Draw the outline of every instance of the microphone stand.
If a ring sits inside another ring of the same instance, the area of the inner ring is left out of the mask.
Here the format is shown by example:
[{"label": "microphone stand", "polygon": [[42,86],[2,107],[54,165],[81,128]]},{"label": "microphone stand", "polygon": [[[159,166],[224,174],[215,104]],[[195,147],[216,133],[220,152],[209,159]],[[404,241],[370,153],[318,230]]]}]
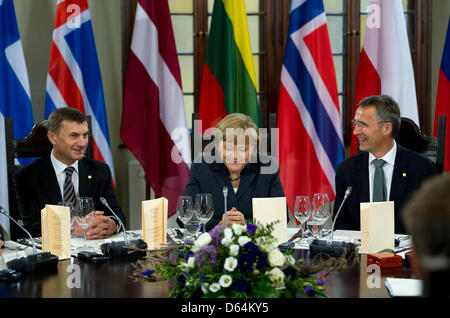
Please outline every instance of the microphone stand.
[{"label": "microphone stand", "polygon": [[226,186],[223,187],[224,203],[224,224],[226,228],[227,226],[227,199],[228,187]]},{"label": "microphone stand", "polygon": [[0,206],[0,213],[6,216],[25,232],[30,239],[33,249],[33,253],[25,257],[20,258],[16,259],[10,261],[6,264],[8,268],[15,270],[18,272],[38,272],[38,271],[55,269],[57,268],[58,258],[57,256],[53,255],[49,252],[37,252],[36,246],[32,236],[28,230],[27,230],[21,225],[13,218]]},{"label": "microphone stand", "polygon": [[130,245],[135,245],[139,249],[145,250],[147,248],[147,244],[141,239],[133,240],[132,241],[128,240],[125,228],[123,223],[121,220],[109,205],[107,201],[104,197],[100,197],[101,202],[112,214],[119,222],[119,227],[123,228],[124,237],[124,241],[105,243],[103,243],[100,247],[103,253],[108,256],[113,257],[118,257],[127,256],[133,253],[135,255],[145,255],[147,252],[138,251],[134,251],[129,248]]},{"label": "microphone stand", "polygon": [[319,239],[315,239],[310,245],[310,252],[312,256],[319,253],[324,253],[329,255],[333,257],[338,257],[345,253],[353,250],[356,248],[355,244],[347,242],[337,241],[333,241],[334,233],[334,229],[336,221],[345,202],[352,190],[351,185],[346,189],[343,200],[336,214],[336,216],[333,222],[331,230],[331,238],[324,240]]}]

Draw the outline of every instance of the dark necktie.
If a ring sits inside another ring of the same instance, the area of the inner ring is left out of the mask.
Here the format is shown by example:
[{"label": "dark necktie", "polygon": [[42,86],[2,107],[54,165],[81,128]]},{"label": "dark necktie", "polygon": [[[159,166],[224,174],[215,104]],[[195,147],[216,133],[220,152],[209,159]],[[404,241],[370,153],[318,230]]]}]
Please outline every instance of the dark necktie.
[{"label": "dark necktie", "polygon": [[374,179],[373,184],[373,202],[387,201],[387,192],[383,167],[386,162],[382,159],[376,159],[372,161],[372,163],[375,167]]},{"label": "dark necktie", "polygon": [[63,189],[64,201],[67,203],[71,203],[69,204],[73,207],[75,205],[76,197],[74,186],[72,182],[72,175],[75,170],[76,169],[72,167],[68,167],[65,169],[66,177],[64,183]]}]

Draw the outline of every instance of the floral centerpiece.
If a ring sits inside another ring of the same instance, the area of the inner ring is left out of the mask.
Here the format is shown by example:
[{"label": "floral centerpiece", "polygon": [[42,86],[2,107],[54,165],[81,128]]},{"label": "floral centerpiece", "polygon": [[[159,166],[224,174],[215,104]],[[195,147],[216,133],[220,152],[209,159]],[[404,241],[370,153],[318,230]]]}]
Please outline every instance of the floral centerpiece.
[{"label": "floral centerpiece", "polygon": [[[150,261],[138,263],[134,276],[153,281],[158,277],[162,279],[176,279],[175,287],[168,296],[185,298],[200,297],[214,298],[218,297],[237,298],[246,297],[257,298],[311,296],[324,297],[324,282],[311,276],[311,267],[300,260],[296,262],[291,251],[280,251],[272,234],[273,224],[262,226],[248,223],[244,225],[233,224],[231,228],[217,226],[209,232],[202,233],[196,240],[187,242],[177,250],[176,260],[167,261],[167,253],[162,257],[157,257],[150,255]],[[315,266],[315,271],[319,271],[331,265],[325,261],[321,266]]]}]

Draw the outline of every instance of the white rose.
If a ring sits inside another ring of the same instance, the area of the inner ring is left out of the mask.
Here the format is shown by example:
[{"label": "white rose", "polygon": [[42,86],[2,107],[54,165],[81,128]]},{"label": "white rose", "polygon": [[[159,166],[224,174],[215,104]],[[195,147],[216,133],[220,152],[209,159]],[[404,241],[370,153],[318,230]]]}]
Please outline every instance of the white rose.
[{"label": "white rose", "polygon": [[237,235],[241,235],[245,228],[243,225],[234,223],[233,225],[232,223],[232,228],[236,236]]},{"label": "white rose", "polygon": [[188,261],[187,262],[187,266],[190,268],[194,268],[195,266],[195,257],[189,257]]},{"label": "white rose", "polygon": [[224,288],[225,288],[229,287],[232,283],[232,277],[229,275],[222,275],[219,280],[219,284]]},{"label": "white rose", "polygon": [[238,240],[239,245],[242,246],[243,246],[249,242],[251,242],[251,239],[247,236],[240,236]]},{"label": "white rose", "polygon": [[232,239],[230,238],[224,237],[226,238],[223,238],[221,242],[223,246],[224,245],[227,246],[231,244],[232,243]]},{"label": "white rose", "polygon": [[238,256],[239,250],[239,245],[235,244],[232,244],[230,247],[230,255],[233,256]]},{"label": "white rose", "polygon": [[210,243],[212,239],[209,233],[208,232],[204,232],[206,233],[203,233],[198,237],[194,243],[194,247],[198,248],[197,249],[197,250],[202,248]]},{"label": "white rose", "polygon": [[273,282],[275,287],[277,288],[284,287],[284,280],[285,276],[283,272],[277,267],[276,267],[271,270],[267,272],[267,276],[268,275],[270,280]]},{"label": "white rose", "polygon": [[233,236],[233,233],[231,229],[229,228],[225,228],[224,231],[224,238],[230,239],[231,240]]},{"label": "white rose", "polygon": [[224,268],[226,270],[232,272],[237,267],[238,263],[237,259],[233,257],[229,257],[225,259]]},{"label": "white rose", "polygon": [[277,248],[276,248],[269,252],[267,259],[269,265],[273,267],[280,266],[282,266],[285,262],[286,259],[284,254]]},{"label": "white rose", "polygon": [[214,283],[209,286],[209,290],[214,293],[215,293],[220,290],[220,285],[218,283]]}]

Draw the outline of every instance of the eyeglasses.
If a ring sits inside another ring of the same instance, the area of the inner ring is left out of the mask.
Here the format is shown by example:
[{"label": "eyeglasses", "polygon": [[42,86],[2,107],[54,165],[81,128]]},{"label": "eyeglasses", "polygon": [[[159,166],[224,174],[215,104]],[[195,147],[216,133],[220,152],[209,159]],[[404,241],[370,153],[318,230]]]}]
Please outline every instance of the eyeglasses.
[{"label": "eyeglasses", "polygon": [[367,124],[364,123],[359,121],[353,120],[351,120],[351,123],[354,128],[358,127],[358,128],[362,129],[366,129],[368,127]]},{"label": "eyeglasses", "polygon": [[[358,127],[359,128],[363,130],[367,128],[368,126],[368,125],[362,122],[355,120],[351,120],[351,123],[354,128]],[[379,125],[384,125],[382,124],[387,123],[387,121],[384,121],[376,123]]]}]

